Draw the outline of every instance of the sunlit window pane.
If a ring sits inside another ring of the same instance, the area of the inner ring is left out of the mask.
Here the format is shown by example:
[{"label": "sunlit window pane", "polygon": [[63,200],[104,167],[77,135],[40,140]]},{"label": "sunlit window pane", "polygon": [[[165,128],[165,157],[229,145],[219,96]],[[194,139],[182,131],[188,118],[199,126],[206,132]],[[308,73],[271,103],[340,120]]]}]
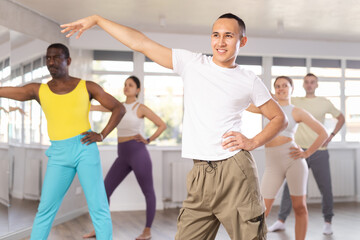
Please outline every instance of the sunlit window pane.
[{"label": "sunlit window pane", "polygon": [[[145,105],[151,109],[167,124],[167,128],[161,136],[157,140],[157,145],[176,145],[181,143],[182,129],[183,105],[183,82],[181,78],[177,76],[145,76],[144,82],[145,84]],[[147,137],[152,135],[156,131],[156,127],[151,121],[145,120],[145,133]]]},{"label": "sunlit window pane", "polygon": [[145,62],[144,65],[144,72],[155,73],[172,73],[174,72],[170,69],[163,67],[160,65],[154,62]]},{"label": "sunlit window pane", "polygon": [[93,70],[112,71],[133,71],[134,67],[132,66],[134,65],[132,61],[106,61],[94,60],[93,63]]},{"label": "sunlit window pane", "polygon": [[42,72],[43,74],[41,66],[40,68],[38,68],[34,70],[33,71],[33,79],[41,78],[42,76]]},{"label": "sunlit window pane", "polygon": [[341,68],[325,68],[315,67],[311,67],[309,71],[319,77],[341,77],[342,73],[341,72]]},{"label": "sunlit window pane", "polygon": [[30,134],[31,136],[31,140],[29,140],[33,143],[40,143],[40,137],[41,131],[40,127],[41,123],[41,110],[42,112],[40,105],[36,102],[32,101],[31,104],[32,104],[31,109],[31,130]]},{"label": "sunlit window pane", "polygon": [[241,133],[244,135],[248,138],[252,138],[260,132],[261,132],[262,128],[262,116],[261,114],[257,114],[246,111],[244,111],[242,117]]},{"label": "sunlit window pane", "polygon": [[104,90],[122,102],[125,100],[125,96],[123,93],[123,89],[125,81],[129,75],[103,75],[93,74],[93,76],[92,80],[94,81],[104,88]]},{"label": "sunlit window pane", "polygon": [[360,96],[360,81],[345,81],[345,95],[348,96]]},{"label": "sunlit window pane", "polygon": [[9,66],[5,68],[4,68],[2,72],[2,78],[4,79],[9,76],[10,76],[11,70],[10,66]]},{"label": "sunlit window pane", "polygon": [[345,105],[346,109],[345,113],[346,135],[346,141],[355,141],[359,142],[360,140],[360,113],[359,109],[360,103],[360,93],[359,89],[360,85],[360,81],[352,81],[348,80],[346,81],[345,82],[345,95],[349,97],[346,98]]},{"label": "sunlit window pane", "polygon": [[[5,111],[1,110],[0,113],[0,142],[5,143],[9,142],[8,141],[8,130],[9,116]],[[5,98],[1,98],[1,107],[2,107],[7,110],[9,109],[9,100]]]},{"label": "sunlit window pane", "polygon": [[27,114],[24,116],[24,137],[23,142],[26,144],[30,144],[31,134],[31,103],[30,101],[26,101],[25,103],[24,101],[24,110]]},{"label": "sunlit window pane", "polygon": [[[121,102],[124,102],[126,98],[123,92],[124,83],[129,75],[103,75],[93,74],[92,80],[96,82],[103,87],[105,91],[116,98]],[[92,124],[92,129],[97,132],[102,131],[108,122],[111,115],[110,113],[93,111],[90,115],[91,120]],[[115,128],[106,138],[102,144],[117,144],[117,133]],[[99,105],[100,103],[94,100],[92,102],[93,105]]]},{"label": "sunlit window pane", "polygon": [[348,78],[360,78],[360,69],[345,69],[345,77]]},{"label": "sunlit window pane", "polygon": [[319,81],[318,83],[318,87],[316,90],[316,95],[318,96],[322,96],[326,97],[331,96],[340,96],[340,82],[331,82]]},{"label": "sunlit window pane", "polygon": [[275,76],[296,76],[305,76],[307,73],[306,67],[290,66],[272,66],[271,71],[272,75]]},{"label": "sunlit window pane", "polygon": [[360,113],[359,109],[360,103],[360,97],[348,97],[345,102],[346,108],[345,120],[346,128],[346,141],[355,141],[359,142],[360,140]]}]

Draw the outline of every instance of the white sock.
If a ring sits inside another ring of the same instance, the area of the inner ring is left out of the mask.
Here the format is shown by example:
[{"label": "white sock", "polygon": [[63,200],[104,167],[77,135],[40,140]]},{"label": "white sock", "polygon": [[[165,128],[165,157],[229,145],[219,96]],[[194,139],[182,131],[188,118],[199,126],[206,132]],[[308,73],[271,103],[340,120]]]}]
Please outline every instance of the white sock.
[{"label": "white sock", "polygon": [[328,235],[334,234],[333,233],[331,223],[325,222],[323,229],[323,234]]},{"label": "white sock", "polygon": [[278,231],[285,230],[285,223],[282,222],[278,220],[276,222],[269,227],[268,228],[268,232],[273,232]]}]

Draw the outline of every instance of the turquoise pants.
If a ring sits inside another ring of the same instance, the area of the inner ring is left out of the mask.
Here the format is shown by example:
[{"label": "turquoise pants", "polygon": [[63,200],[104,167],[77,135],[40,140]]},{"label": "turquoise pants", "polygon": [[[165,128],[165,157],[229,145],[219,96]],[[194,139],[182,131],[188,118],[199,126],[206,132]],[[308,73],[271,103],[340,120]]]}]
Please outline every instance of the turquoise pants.
[{"label": "turquoise pants", "polygon": [[35,218],[31,235],[31,240],[45,240],[48,236],[54,219],[63,199],[73,180],[76,173],[77,173],[86,198],[91,218],[95,229],[97,240],[112,240],[112,223],[106,194],[103,179],[99,153],[96,143],[88,145],[82,144],[80,140],[84,135],[79,135],[71,138],[59,141],[51,141],[51,147],[45,152],[49,159],[42,189],[41,198],[37,213]]}]

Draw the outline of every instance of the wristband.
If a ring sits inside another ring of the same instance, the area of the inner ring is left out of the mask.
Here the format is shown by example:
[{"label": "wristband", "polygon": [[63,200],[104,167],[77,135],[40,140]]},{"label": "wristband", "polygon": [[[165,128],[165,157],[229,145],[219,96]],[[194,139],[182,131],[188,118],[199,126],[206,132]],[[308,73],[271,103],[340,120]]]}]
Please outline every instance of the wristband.
[{"label": "wristband", "polygon": [[101,141],[105,140],[104,139],[103,135],[101,134],[103,133],[99,133],[100,137],[101,137]]},{"label": "wristband", "polygon": [[150,138],[147,138],[146,140],[149,145],[150,142]]},{"label": "wristband", "polygon": [[330,135],[335,136],[336,135],[333,131]]}]

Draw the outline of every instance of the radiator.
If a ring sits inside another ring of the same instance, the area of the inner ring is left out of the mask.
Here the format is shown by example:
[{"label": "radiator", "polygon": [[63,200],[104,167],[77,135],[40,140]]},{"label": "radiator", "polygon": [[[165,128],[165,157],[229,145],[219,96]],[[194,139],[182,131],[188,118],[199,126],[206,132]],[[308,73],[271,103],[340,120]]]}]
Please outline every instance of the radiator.
[{"label": "radiator", "polygon": [[25,161],[25,168],[24,189],[24,198],[34,200],[38,200],[40,199],[41,191],[40,192],[41,186],[41,160],[39,159],[29,159]]},{"label": "radiator", "polygon": [[172,186],[171,194],[172,202],[181,202],[185,199],[187,195],[186,182],[186,178],[188,173],[191,169],[193,165],[193,161],[188,159],[180,159],[182,160],[174,161],[172,164],[172,176],[171,178],[172,182],[171,186]]},{"label": "radiator", "polygon": [[[333,197],[350,197],[355,195],[355,171],[354,156],[348,151],[342,151],[341,155],[339,155],[339,149],[336,153],[330,153],[330,165],[332,185]],[[314,178],[311,170],[309,168],[308,193],[308,198],[321,198],[321,194]]]}]

